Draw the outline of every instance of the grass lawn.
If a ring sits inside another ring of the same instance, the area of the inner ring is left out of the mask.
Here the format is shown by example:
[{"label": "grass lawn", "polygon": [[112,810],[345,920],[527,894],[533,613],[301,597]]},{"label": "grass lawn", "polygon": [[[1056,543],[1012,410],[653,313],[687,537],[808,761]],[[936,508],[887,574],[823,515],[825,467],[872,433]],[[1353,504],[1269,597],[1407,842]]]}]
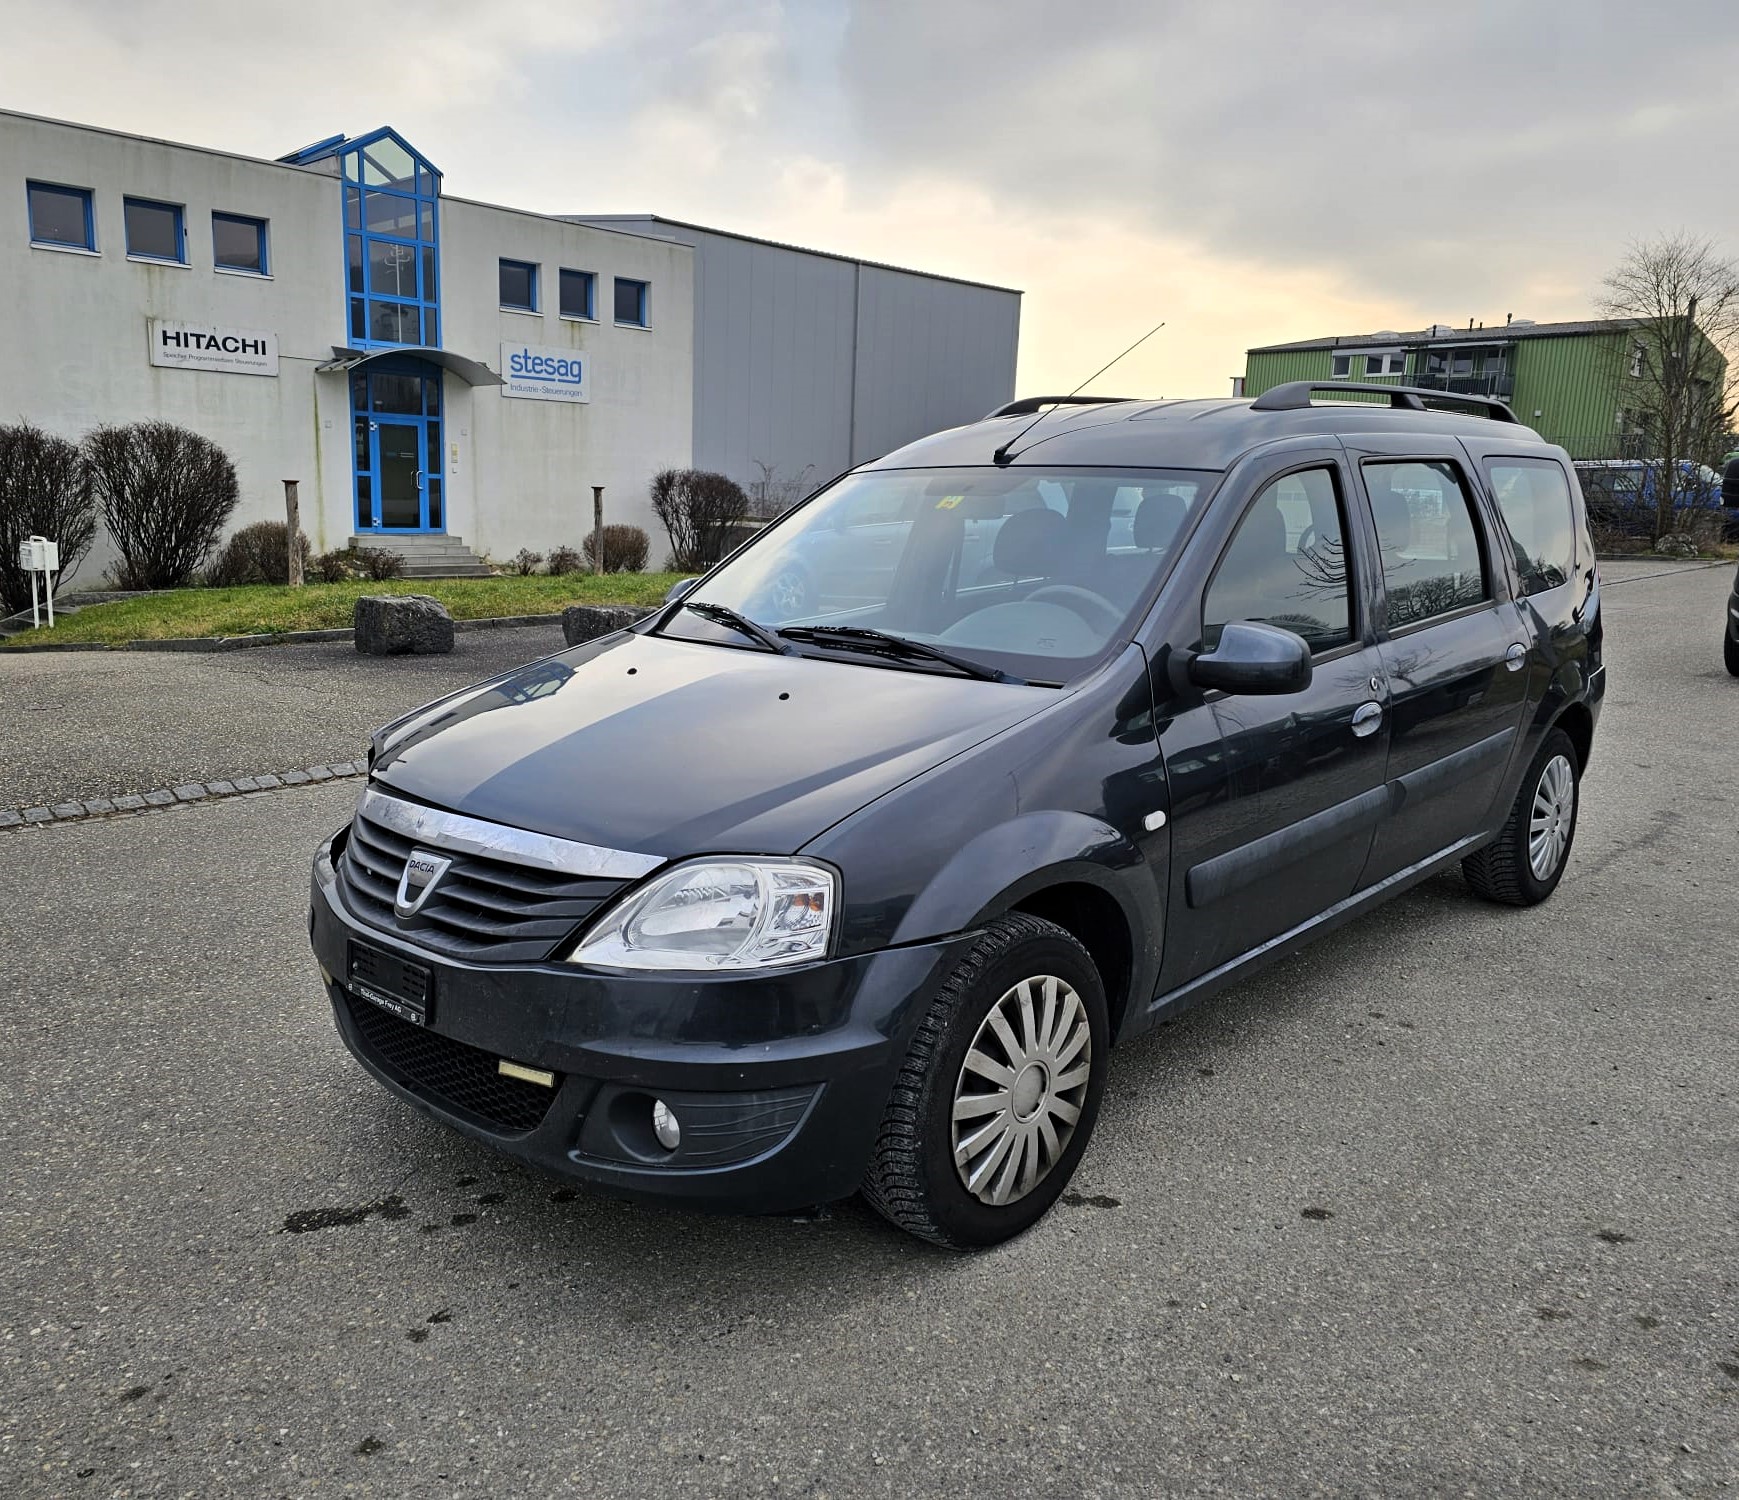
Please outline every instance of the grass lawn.
[{"label": "grass lawn", "polygon": [[559,613],[567,604],[657,604],[682,574],[620,573],[598,577],[586,575],[399,580],[385,582],[310,583],[299,589],[276,586],[184,589],[86,608],[58,617],[55,631],[23,632],[0,647],[50,640],[116,643],[147,639],[227,636],[351,627],[355,600],[364,594],[419,593],[439,599],[456,619]]}]

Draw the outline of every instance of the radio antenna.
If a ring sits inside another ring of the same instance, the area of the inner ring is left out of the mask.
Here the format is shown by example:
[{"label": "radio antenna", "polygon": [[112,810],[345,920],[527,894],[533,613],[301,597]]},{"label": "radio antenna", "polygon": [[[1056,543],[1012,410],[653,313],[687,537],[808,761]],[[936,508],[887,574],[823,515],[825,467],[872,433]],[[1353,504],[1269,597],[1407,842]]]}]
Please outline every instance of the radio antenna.
[{"label": "radio antenna", "polygon": [[[1164,327],[1167,323],[1163,320],[1089,377],[1061,400],[1066,401],[1080,393],[1089,384],[1100,377]],[[1058,409],[1054,404],[1042,411],[1013,437],[994,451],[993,460],[999,467],[1011,461],[1013,445]]]}]

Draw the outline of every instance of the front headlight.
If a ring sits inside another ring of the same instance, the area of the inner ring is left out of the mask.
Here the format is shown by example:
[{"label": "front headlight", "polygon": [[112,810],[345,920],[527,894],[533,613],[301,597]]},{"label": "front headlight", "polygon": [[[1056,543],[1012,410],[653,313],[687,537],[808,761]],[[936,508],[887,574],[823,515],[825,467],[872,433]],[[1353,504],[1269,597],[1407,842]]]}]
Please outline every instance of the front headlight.
[{"label": "front headlight", "polygon": [[605,916],[568,955],[568,962],[643,970],[732,971],[791,965],[825,958],[838,905],[838,878],[829,867],[798,859],[742,857],[689,862],[660,875]]}]

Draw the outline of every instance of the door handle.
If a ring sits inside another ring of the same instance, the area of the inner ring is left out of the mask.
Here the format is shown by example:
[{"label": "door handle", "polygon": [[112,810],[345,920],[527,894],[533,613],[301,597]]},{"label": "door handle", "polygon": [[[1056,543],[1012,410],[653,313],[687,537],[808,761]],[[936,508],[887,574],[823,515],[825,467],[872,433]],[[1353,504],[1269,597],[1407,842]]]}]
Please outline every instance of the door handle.
[{"label": "door handle", "polygon": [[419,490],[423,486],[425,479],[425,471],[419,467],[415,472],[415,477],[414,481]]},{"label": "door handle", "polygon": [[1367,702],[1356,710],[1351,721],[1352,732],[1357,737],[1367,737],[1376,731],[1380,724],[1383,712],[1381,705],[1374,702]]},{"label": "door handle", "polygon": [[1520,670],[1526,662],[1527,648],[1522,643],[1512,643],[1505,653],[1505,665],[1511,672]]}]

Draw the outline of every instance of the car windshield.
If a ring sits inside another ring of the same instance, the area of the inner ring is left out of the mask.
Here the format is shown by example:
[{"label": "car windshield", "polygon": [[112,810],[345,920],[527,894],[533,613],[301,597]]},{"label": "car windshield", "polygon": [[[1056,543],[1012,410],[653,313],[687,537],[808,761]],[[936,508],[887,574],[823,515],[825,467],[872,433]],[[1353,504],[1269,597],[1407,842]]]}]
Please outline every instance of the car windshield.
[{"label": "car windshield", "polygon": [[[718,605],[770,630],[785,632],[806,650],[843,644],[828,628],[879,631],[930,646],[969,663],[1033,680],[1067,680],[1128,636],[1191,516],[1219,477],[1217,473],[1179,470],[997,469],[866,470],[848,476],[771,527],[687,596],[711,611],[678,611],[664,628],[687,638],[751,645],[749,637],[723,620]],[[935,657],[901,656],[900,665],[939,670]]]}]

